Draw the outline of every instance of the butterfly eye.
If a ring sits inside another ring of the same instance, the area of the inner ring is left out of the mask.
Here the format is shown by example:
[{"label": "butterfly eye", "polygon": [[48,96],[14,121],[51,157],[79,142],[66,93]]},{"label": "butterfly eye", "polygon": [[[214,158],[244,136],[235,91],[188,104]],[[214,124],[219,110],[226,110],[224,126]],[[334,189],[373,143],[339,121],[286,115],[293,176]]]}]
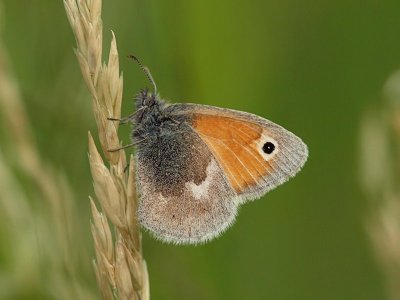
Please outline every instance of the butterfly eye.
[{"label": "butterfly eye", "polygon": [[270,154],[275,150],[275,146],[274,144],[270,142],[266,142],[263,146],[262,150],[263,148],[263,150],[266,154]]}]

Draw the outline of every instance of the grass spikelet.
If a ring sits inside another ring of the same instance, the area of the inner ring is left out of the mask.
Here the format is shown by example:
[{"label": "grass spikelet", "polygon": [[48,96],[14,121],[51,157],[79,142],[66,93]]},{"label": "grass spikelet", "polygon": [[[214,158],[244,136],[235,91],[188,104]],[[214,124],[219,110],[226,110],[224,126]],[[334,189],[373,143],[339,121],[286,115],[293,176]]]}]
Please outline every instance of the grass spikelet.
[{"label": "grass spikelet", "polygon": [[[120,118],[123,86],[123,79],[119,69],[119,59],[115,36],[113,32],[107,64],[102,62],[102,37],[101,0],[64,0],[65,9],[76,40],[77,47],[75,51],[84,79],[92,97],[93,110],[98,130],[99,139],[103,154],[110,166],[107,167],[98,151],[90,132],[89,135],[89,160],[93,181],[94,190],[104,215],[98,209],[91,198],[92,218],[92,233],[95,245],[96,257],[94,267],[99,288],[103,299],[149,299],[149,284],[146,264],[142,256],[141,237],[136,216],[136,206],[137,200],[135,186],[135,174],[134,161],[131,156],[128,173],[125,170],[127,165],[126,156],[124,151],[109,152],[108,150],[120,147],[120,142],[117,134],[119,122],[107,121],[107,117]],[[112,238],[109,222],[113,225],[115,239]]]}]

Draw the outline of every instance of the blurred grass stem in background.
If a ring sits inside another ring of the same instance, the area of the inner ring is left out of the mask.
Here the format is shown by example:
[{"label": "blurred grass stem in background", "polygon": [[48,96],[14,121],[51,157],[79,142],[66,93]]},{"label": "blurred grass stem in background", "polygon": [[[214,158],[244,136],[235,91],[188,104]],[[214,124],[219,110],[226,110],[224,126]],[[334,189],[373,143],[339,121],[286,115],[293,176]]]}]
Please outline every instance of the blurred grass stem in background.
[{"label": "blurred grass stem in background", "polygon": [[[136,207],[137,199],[135,185],[135,169],[133,156],[130,160],[128,174],[125,170],[127,162],[124,150],[110,152],[109,150],[121,147],[117,134],[119,123],[108,120],[108,118],[120,118],[121,110],[123,80],[119,70],[119,61],[115,37],[113,33],[107,65],[102,62],[102,42],[103,38],[101,12],[102,0],[64,0],[65,9],[77,43],[76,53],[83,76],[91,94],[94,114],[97,125],[99,138],[103,153],[110,167],[106,167],[89,132],[89,159],[95,193],[102,209],[105,214],[99,212],[91,199],[92,215],[92,232],[95,245],[96,257],[94,267],[99,288],[103,299],[137,299],[146,300],[150,298],[148,276],[146,264],[142,256],[141,237],[136,216]],[[109,225],[109,220],[115,229],[114,240]]]},{"label": "blurred grass stem in background", "polygon": [[383,108],[367,111],[361,123],[361,172],[364,189],[371,202],[371,208],[367,224],[367,230],[370,237],[377,257],[385,274],[388,297],[394,300],[400,299],[400,183],[400,71],[396,71],[387,81],[384,87],[385,102]]},{"label": "blurred grass stem in background", "polygon": [[[64,175],[57,171],[46,161],[40,155],[35,144],[33,135],[16,79],[12,74],[8,56],[2,42],[2,34],[0,40],[0,102],[1,120],[8,130],[6,140],[2,142],[0,152],[0,217],[1,227],[9,238],[8,244],[14,249],[8,255],[9,262],[7,266],[13,270],[7,270],[13,276],[6,276],[1,272],[0,279],[2,284],[0,290],[0,298],[4,299],[13,298],[22,298],[26,295],[38,294],[49,298],[66,299],[95,299],[92,292],[84,285],[79,277],[80,265],[81,241],[73,233],[78,231],[73,216],[76,211],[74,204],[72,190]],[[26,186],[32,186],[33,190],[27,191]],[[34,206],[35,201],[40,204],[39,208]],[[42,286],[41,282],[47,283]]]}]

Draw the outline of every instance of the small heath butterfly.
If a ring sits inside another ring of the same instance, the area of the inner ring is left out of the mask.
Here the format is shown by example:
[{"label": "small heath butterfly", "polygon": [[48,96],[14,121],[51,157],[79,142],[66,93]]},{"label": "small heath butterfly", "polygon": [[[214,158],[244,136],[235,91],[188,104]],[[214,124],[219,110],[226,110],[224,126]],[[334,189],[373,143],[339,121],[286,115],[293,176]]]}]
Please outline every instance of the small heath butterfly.
[{"label": "small heath butterfly", "polygon": [[196,104],[168,104],[160,98],[149,70],[140,64],[136,57],[130,56],[137,61],[155,87],[153,93],[144,88],[136,97],[136,112],[127,118],[119,120],[124,123],[130,121],[135,125],[132,135],[133,142],[136,146],[137,180],[140,196],[138,211],[138,218],[141,224],[160,240],[177,244],[192,244],[203,243],[217,237],[233,223],[239,206],[247,201],[259,198],[266,193],[294,176],[302,167],[307,159],[308,153],[307,146],[297,136],[273,122],[253,114],[228,109]]}]

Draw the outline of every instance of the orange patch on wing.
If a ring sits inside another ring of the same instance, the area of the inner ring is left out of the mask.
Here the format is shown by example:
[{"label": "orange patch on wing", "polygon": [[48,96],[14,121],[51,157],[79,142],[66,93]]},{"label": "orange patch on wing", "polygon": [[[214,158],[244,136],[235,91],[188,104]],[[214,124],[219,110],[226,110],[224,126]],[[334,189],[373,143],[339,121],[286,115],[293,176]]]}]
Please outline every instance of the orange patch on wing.
[{"label": "orange patch on wing", "polygon": [[257,149],[257,142],[262,136],[263,128],[259,125],[241,120],[222,116],[199,114],[193,114],[193,127],[203,140],[208,146],[223,169],[230,183],[237,193],[243,192],[248,188],[258,185],[260,181],[262,181],[264,177],[273,172],[271,165],[263,157],[259,152],[262,149]]}]

